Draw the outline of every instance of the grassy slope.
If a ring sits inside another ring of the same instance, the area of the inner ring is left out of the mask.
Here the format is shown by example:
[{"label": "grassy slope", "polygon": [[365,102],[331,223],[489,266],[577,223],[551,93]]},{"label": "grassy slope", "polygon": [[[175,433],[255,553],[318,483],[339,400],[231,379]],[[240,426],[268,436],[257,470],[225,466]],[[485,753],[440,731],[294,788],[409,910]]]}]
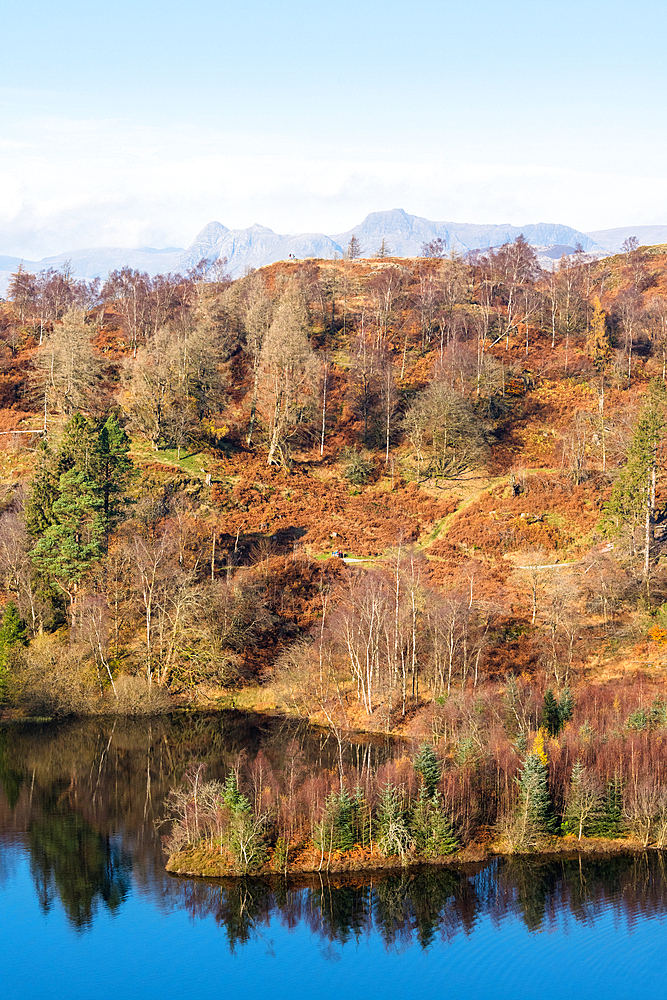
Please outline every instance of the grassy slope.
[{"label": "grassy slope", "polygon": [[[261,444],[255,451],[231,450],[224,458],[202,453],[153,452],[146,441],[133,441],[132,457],[145,474],[143,489],[152,490],[169,479],[189,480],[198,516],[217,537],[222,550],[240,536],[266,554],[296,543],[313,559],[325,557],[334,549],[342,549],[353,558],[381,560],[394,550],[398,540],[415,543],[431,565],[433,581],[442,589],[464,588],[466,563],[478,563],[476,597],[492,599],[501,588],[513,587],[513,613],[520,619],[528,610],[526,584],[515,574],[527,551],[540,550],[548,562],[575,561],[599,541],[595,530],[610,483],[594,474],[584,484],[575,487],[569,473],[568,439],[582,413],[593,423],[598,409],[598,395],[591,379],[573,378],[564,369],[561,347],[552,351],[547,337],[534,333],[527,353],[523,337],[514,336],[507,352],[502,342],[495,350],[497,358],[529,374],[527,391],[516,398],[506,419],[500,423],[487,468],[470,471],[455,480],[419,483],[407,481],[402,463],[409,449],[405,444],[394,450],[394,475],[384,468],[382,454],[375,454],[376,480],[361,489],[352,489],[342,476],[340,448],[357,433],[344,419],[327,441],[323,457],[317,448],[300,453],[292,476],[266,466]],[[631,389],[608,386],[605,406],[620,428],[612,444],[618,453],[623,447],[623,413],[629,418],[638,406],[653,367],[640,359]],[[624,667],[646,665],[649,646],[626,643],[611,653],[606,639],[586,651],[585,659],[590,671],[614,672],[610,660]],[[13,450],[11,436],[0,440],[0,489],[7,493],[18,483],[28,484],[31,468],[31,451]],[[0,427],[36,425],[37,416],[0,408]],[[404,387],[415,387],[426,371],[418,354],[411,353]],[[350,277],[360,281],[388,264],[358,261],[349,263]],[[264,270],[270,287],[295,265],[283,263]],[[606,262],[611,270],[609,288],[621,288],[621,258]],[[590,438],[587,461],[593,473],[601,467],[601,456]],[[350,314],[366,304],[363,294],[349,295],[345,306]],[[667,287],[663,257],[654,284],[660,292]],[[342,342],[334,356],[343,370],[349,354]],[[242,418],[243,389],[239,385],[232,393]],[[576,370],[577,349],[571,348],[569,364]],[[586,626],[592,636],[599,623],[592,617]],[[523,491],[515,497],[510,486],[518,481]],[[331,396],[343,414],[344,400]],[[213,478],[211,488],[204,484],[207,473]],[[320,261],[322,269],[339,265]],[[402,363],[397,349],[395,365]]]}]

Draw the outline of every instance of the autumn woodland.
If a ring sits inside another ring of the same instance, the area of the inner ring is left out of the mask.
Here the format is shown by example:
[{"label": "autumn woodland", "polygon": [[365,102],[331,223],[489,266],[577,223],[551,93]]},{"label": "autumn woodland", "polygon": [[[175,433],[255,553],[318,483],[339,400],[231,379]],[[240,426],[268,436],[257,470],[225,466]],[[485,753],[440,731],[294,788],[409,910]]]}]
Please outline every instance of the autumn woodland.
[{"label": "autumn woodland", "polygon": [[[338,748],[330,768],[316,776],[285,762],[231,767],[225,784],[208,783],[193,764],[172,800],[175,850],[203,838],[230,851],[243,871],[267,864],[287,868],[296,847],[329,856],[356,847],[386,855],[437,857],[499,838],[509,849],[525,849],[556,833],[577,837],[630,835],[642,843],[667,843],[667,568],[664,540],[667,340],[667,249],[626,241],[623,254],[599,260],[577,251],[546,272],[521,236],[514,243],[463,258],[433,241],[413,260],[351,242],[346,259],[279,262],[231,281],[222,263],[154,278],[126,267],[92,283],[76,281],[67,268],[32,274],[18,268],[0,307],[0,579],[4,610],[0,635],[0,699],[4,714],[54,718],[98,713],[144,715],[188,707],[249,709],[304,718],[325,728]],[[395,755],[374,769],[349,755],[349,733],[362,730],[398,737]]]}]

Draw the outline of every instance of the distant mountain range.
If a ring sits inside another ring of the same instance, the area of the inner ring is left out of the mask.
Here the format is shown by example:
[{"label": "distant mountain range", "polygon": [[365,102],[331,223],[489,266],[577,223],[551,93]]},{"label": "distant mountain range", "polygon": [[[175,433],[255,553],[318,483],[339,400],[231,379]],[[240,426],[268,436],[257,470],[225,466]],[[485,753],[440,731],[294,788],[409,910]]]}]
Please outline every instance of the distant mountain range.
[{"label": "distant mountain range", "polygon": [[257,267],[292,256],[301,259],[309,257],[329,259],[344,255],[353,234],[360,243],[362,256],[374,256],[384,240],[391,254],[398,257],[414,257],[419,255],[423,244],[441,238],[448,250],[454,249],[463,253],[476,249],[484,249],[512,241],[522,232],[530,244],[546,251],[555,246],[562,247],[561,253],[572,253],[579,242],[586,251],[602,253],[601,248],[585,234],[566,226],[554,224],[532,224],[521,227],[506,225],[483,225],[437,222],[409,214],[400,209],[372,213],[359,225],[345,232],[329,236],[318,233],[282,236],[258,224],[243,230],[230,230],[216,222],[208,223],[181,258],[181,268],[188,269],[205,257],[210,262],[226,257],[230,273],[235,277],[241,275],[250,267]]},{"label": "distant mountain range", "polygon": [[[403,257],[418,256],[424,243],[441,238],[447,249],[465,252],[500,246],[522,234],[536,250],[542,263],[546,264],[574,251],[579,243],[586,252],[602,256],[618,252],[625,239],[635,235],[642,246],[667,242],[667,226],[631,226],[585,233],[561,224],[539,223],[522,226],[437,222],[409,214],[401,209],[370,213],[359,225],[345,232],[329,236],[319,233],[283,235],[257,224],[245,229],[229,229],[218,222],[211,222],[204,227],[187,249],[175,247],[160,249],[145,247],[130,249],[105,247],[71,251],[37,261],[23,260],[23,267],[33,272],[59,267],[68,260],[76,278],[106,277],[109,271],[126,266],[144,271],[153,276],[159,273],[184,272],[204,258],[210,263],[227,258],[227,268],[234,278],[248,271],[289,257],[330,259],[344,255],[353,234],[358,239],[363,256],[374,256],[384,240],[392,256]],[[4,294],[11,274],[22,261],[18,257],[0,256],[0,295]]]}]

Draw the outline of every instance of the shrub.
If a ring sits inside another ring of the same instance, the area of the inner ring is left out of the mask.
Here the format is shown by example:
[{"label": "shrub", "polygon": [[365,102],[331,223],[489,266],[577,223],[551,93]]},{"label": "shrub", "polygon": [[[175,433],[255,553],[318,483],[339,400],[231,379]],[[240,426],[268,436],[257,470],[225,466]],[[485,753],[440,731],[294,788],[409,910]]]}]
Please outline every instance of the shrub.
[{"label": "shrub", "polygon": [[30,646],[12,666],[13,682],[17,702],[28,715],[43,717],[62,717],[91,714],[95,706],[95,672],[83,659],[81,648],[74,645],[64,645],[56,636],[35,636]]},{"label": "shrub", "polygon": [[354,449],[346,449],[343,455],[344,463],[343,477],[353,485],[359,487],[368,483],[371,479],[373,475],[375,467],[373,462]]},{"label": "shrub", "polygon": [[172,708],[170,699],[166,691],[156,684],[150,684],[145,676],[121,674],[115,678],[115,698],[107,691],[105,709],[110,713],[128,716],[145,716],[162,714],[168,712]]}]

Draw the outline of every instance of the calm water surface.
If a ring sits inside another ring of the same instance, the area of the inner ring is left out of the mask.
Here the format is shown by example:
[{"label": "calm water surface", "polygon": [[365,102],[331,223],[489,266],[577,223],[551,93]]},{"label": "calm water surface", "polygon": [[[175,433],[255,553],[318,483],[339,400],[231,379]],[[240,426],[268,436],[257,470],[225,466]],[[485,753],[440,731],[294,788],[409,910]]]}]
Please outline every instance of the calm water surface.
[{"label": "calm water surface", "polygon": [[[185,997],[402,998],[413,994],[449,998],[624,997],[634,994],[667,996],[667,860],[660,854],[595,861],[577,858],[530,862],[509,860],[437,873],[414,873],[351,881],[315,879],[291,886],[254,880],[219,882],[177,879],[165,874],[157,824],[166,792],[190,758],[208,761],[209,776],[221,776],[244,746],[278,760],[291,740],[300,740],[311,767],[331,766],[335,750],[322,739],[272,724],[267,728],[233,716],[136,723],[93,722],[58,726],[7,726],[0,729],[0,998],[160,998]],[[380,744],[350,750],[369,754],[377,764],[387,751]]]}]

